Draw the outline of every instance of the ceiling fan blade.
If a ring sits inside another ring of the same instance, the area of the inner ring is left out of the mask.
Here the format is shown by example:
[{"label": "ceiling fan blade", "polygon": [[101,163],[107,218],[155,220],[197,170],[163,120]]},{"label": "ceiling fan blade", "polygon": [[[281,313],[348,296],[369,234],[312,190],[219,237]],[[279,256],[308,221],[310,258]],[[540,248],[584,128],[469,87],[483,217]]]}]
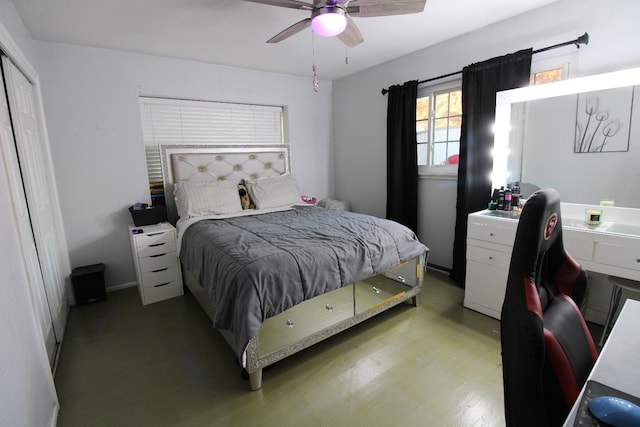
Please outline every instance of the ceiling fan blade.
[{"label": "ceiling fan blade", "polygon": [[304,10],[313,10],[313,5],[311,4],[296,0],[243,0],[245,1],[275,6]]},{"label": "ceiling fan blade", "polygon": [[363,42],[364,39],[357,26],[353,20],[347,15],[347,26],[345,30],[341,33],[337,35],[337,38],[343,42],[347,46],[351,48]]},{"label": "ceiling fan blade", "polygon": [[353,0],[348,3],[347,11],[351,16],[358,17],[372,17],[420,13],[424,11],[426,0],[401,0],[395,1],[373,0]]},{"label": "ceiling fan blade", "polygon": [[267,41],[267,43],[277,43],[305,29],[310,26],[311,22],[311,18],[307,18],[294,24],[276,35]]}]

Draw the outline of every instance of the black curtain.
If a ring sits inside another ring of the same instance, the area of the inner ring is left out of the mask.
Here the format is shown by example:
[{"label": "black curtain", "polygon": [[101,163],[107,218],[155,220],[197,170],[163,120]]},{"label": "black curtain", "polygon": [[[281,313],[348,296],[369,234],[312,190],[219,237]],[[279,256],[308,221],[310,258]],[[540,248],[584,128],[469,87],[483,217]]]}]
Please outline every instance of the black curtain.
[{"label": "black curtain", "polygon": [[526,49],[518,52],[467,66],[463,70],[462,95],[462,107],[463,111],[458,176],[455,233],[452,270],[450,277],[458,284],[464,287],[466,268],[466,252],[467,218],[468,214],[486,208],[491,196],[491,175],[493,164],[491,153],[493,146],[493,133],[492,128],[495,118],[496,92],[528,85],[532,53],[532,49]]},{"label": "black curtain", "polygon": [[387,127],[387,210],[386,217],[402,224],[417,232],[417,213],[418,179],[416,124],[416,105],[418,81],[408,81],[401,86],[395,85],[390,87],[388,94]]}]

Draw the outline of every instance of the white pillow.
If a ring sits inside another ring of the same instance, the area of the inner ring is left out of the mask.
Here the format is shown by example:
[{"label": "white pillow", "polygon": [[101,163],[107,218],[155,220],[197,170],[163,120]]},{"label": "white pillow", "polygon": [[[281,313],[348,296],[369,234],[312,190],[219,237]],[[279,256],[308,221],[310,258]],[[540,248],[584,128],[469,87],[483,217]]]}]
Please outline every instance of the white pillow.
[{"label": "white pillow", "polygon": [[301,195],[294,175],[282,175],[280,176],[268,177],[255,180],[246,179],[245,184],[250,195],[257,208],[262,209],[289,206],[301,203]]},{"label": "white pillow", "polygon": [[185,181],[174,184],[174,193],[179,217],[183,219],[199,216],[236,213],[242,211],[242,208],[236,183],[229,181]]}]

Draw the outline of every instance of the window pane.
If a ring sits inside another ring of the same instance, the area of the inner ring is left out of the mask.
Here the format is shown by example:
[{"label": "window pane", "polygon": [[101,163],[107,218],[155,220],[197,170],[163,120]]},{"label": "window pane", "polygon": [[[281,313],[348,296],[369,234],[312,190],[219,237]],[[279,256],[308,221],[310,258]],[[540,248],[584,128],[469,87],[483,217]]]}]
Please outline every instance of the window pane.
[{"label": "window pane", "polygon": [[419,133],[428,133],[429,129],[429,121],[427,120],[416,121],[416,132]]},{"label": "window pane", "polygon": [[428,163],[428,144],[417,144],[417,149],[418,165],[427,165]]},{"label": "window pane", "polygon": [[422,98],[418,98],[417,100],[416,113],[416,119],[419,120],[428,120],[429,116],[429,102],[430,98],[428,97],[424,97]]},{"label": "window pane", "polygon": [[445,143],[434,143],[433,163],[431,164],[436,165],[441,165],[446,164],[447,152],[447,144]]},{"label": "window pane", "polygon": [[458,142],[450,142],[448,148],[448,155],[450,156],[459,154],[460,143]]},{"label": "window pane", "polygon": [[462,94],[462,90],[457,90],[450,93],[450,105],[449,110],[450,108],[449,114],[453,116],[454,115],[462,115],[462,100],[461,98]]},{"label": "window pane", "polygon": [[454,127],[449,129],[449,141],[456,142],[460,140],[461,132],[461,128],[459,127]]},{"label": "window pane", "polygon": [[438,142],[447,141],[448,133],[448,118],[441,119],[436,119],[434,125],[435,129],[434,134],[434,142]]},{"label": "window pane", "polygon": [[419,143],[428,143],[429,141],[429,133],[427,132],[417,132],[416,135],[418,144]]},{"label": "window pane", "polygon": [[556,69],[548,70],[532,74],[530,81],[530,84],[536,85],[549,83],[563,80],[563,68],[558,68]]},{"label": "window pane", "polygon": [[437,94],[435,98],[435,117],[438,118],[447,117],[449,114],[449,93],[442,94]]}]

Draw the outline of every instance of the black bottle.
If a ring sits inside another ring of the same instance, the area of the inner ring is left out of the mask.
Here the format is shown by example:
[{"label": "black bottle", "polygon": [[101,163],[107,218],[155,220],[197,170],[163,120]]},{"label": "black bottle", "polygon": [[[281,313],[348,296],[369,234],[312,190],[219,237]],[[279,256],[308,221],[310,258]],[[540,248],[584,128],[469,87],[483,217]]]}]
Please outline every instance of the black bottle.
[{"label": "black bottle", "polygon": [[498,206],[497,207],[498,210],[504,210],[505,202],[505,193],[504,186],[501,186],[499,190]]}]

